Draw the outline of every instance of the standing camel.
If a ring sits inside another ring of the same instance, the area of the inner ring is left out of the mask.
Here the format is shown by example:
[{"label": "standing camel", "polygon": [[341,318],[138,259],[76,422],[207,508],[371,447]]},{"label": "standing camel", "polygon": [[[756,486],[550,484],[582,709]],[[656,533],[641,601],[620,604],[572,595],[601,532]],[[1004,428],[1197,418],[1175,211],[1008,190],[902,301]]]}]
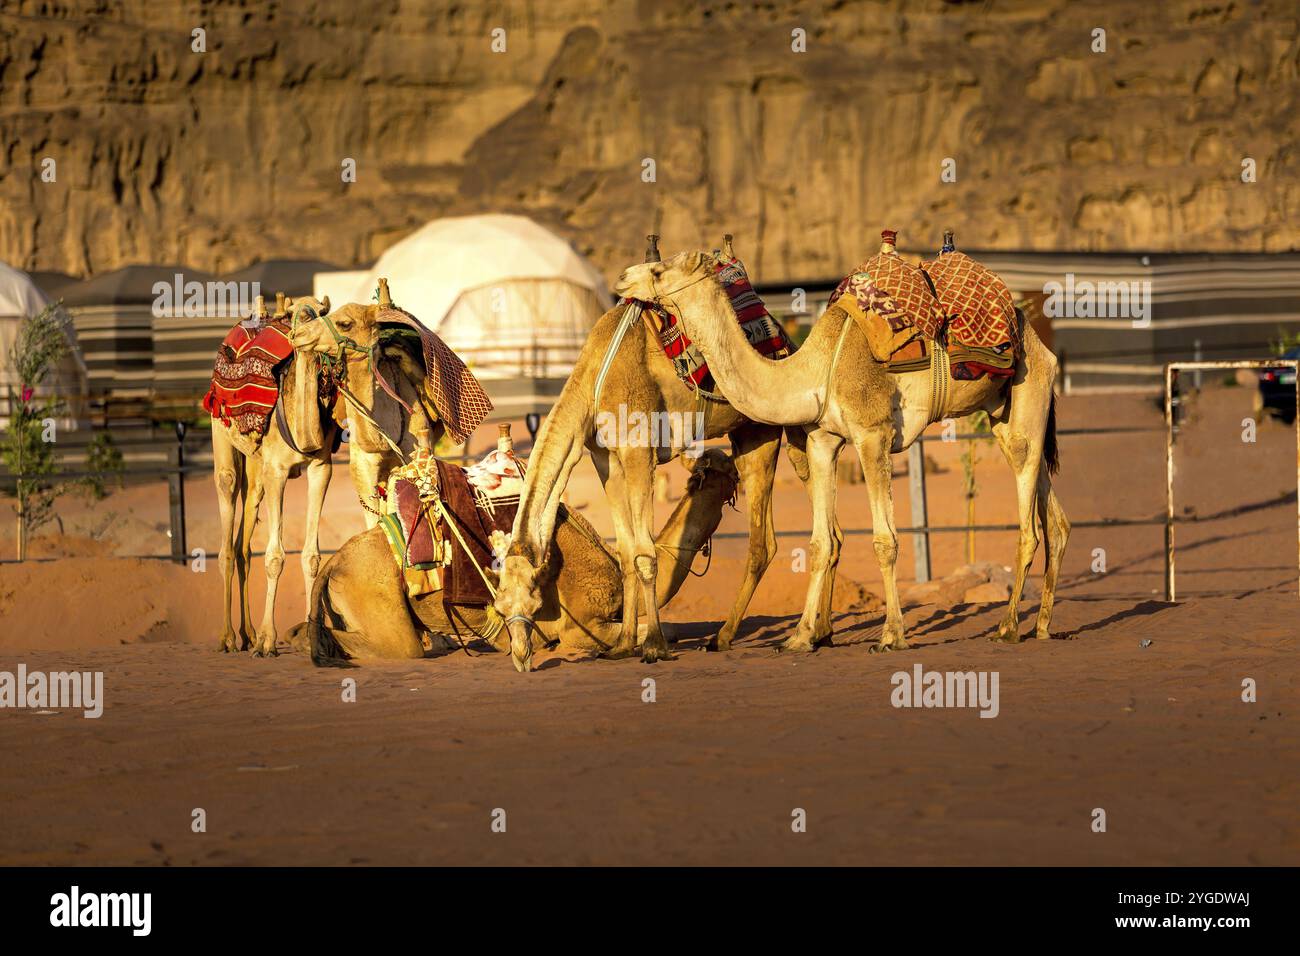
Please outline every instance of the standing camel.
[{"label": "standing camel", "polygon": [[[369,305],[345,304],[327,316],[328,308],[316,318],[296,323],[290,340],[296,350],[330,356],[341,356],[343,372],[339,399],[333,407],[334,422],[347,429],[350,475],[365,512],[366,527],[375,527],[383,505],[376,497],[376,488],[385,484],[391,470],[403,461],[400,449],[408,452],[411,446],[432,449],[446,429],[422,388],[425,376],[418,345],[408,348],[399,340],[381,341],[381,314],[393,308],[386,280],[380,279],[380,301]],[[389,437],[381,430],[372,414],[375,408],[377,376],[381,376],[402,405],[402,422],[394,422]]]},{"label": "standing camel", "polygon": [[[571,374],[538,434],[513,530],[511,547],[504,561],[495,606],[507,623],[514,666],[523,673],[531,669],[531,629],[543,601],[544,563],[564,488],[585,447],[590,452],[612,513],[622,579],[621,632],[608,656],[620,657],[636,653],[639,606],[647,623],[641,658],[650,663],[670,656],[661,628],[656,598],[658,561],[653,532],[653,469],[700,441],[729,435],[749,514],[749,546],[744,581],[728,619],[709,644],[710,649],[729,649],[755,589],[776,551],[771,496],[781,436],[780,428],[754,423],[730,405],[703,399],[680,381],[645,321],[634,323],[609,363],[598,400],[594,392],[606,354],[625,311],[617,305],[599,319],[583,346]],[[666,412],[683,420],[704,422],[685,442],[681,432],[646,441],[610,441],[597,426],[602,413],[622,422],[655,412]]]},{"label": "standing camel", "polygon": [[[217,416],[211,421],[214,469],[222,531],[219,559],[224,585],[224,621],[218,649],[226,652],[252,648],[255,656],[276,656],[275,604],[279,578],[284,566],[283,529],[283,503],[286,480],[306,470],[308,487],[308,513],[301,562],[308,597],[319,566],[319,519],[331,476],[331,458],[335,427],[318,396],[319,360],[315,354],[294,352],[280,376],[276,409],[264,434],[242,434],[233,422],[225,425]],[[268,541],[264,557],[267,591],[262,623],[251,641],[248,631],[252,619],[248,599],[252,539],[264,495],[268,503]],[[328,307],[306,297],[291,304],[293,320],[307,308],[328,311]],[[238,636],[233,628],[231,612],[232,584],[237,578],[240,621]],[[236,532],[236,506],[243,508]]]},{"label": "standing camel", "polygon": [[[324,566],[314,586],[306,630],[314,663],[331,664],[345,657],[416,658],[425,654],[419,633],[422,628],[445,636],[467,628],[479,633],[487,623],[489,609],[459,606],[450,614],[440,591],[408,599],[400,570],[382,528],[374,527],[351,538]],[[554,541],[548,545],[547,575],[541,585],[542,603],[536,617],[538,629],[547,642],[558,642],[566,648],[602,652],[614,643],[621,628],[621,572],[616,558],[585,518],[566,509],[559,512]],[[728,455],[720,449],[707,449],[697,461],[684,456],[682,460],[691,473],[684,496],[656,538],[656,547],[664,553],[669,572],[658,577],[657,607],[668,603],[686,580],[697,552],[707,543],[720,522],[724,505],[734,500],[739,477]]]},{"label": "standing camel", "polygon": [[634,266],[623,273],[615,294],[658,303],[680,318],[687,335],[700,349],[722,391],[740,415],[777,425],[802,426],[805,448],[797,448],[797,429],[792,428],[791,458],[800,472],[807,471],[813,512],[810,583],[803,613],[795,634],[783,642],[784,649],[810,651],[831,637],[831,591],[843,536],[835,519],[836,464],[846,440],[854,443],[871,497],[873,541],[884,579],[887,613],[878,651],[907,648],[896,579],[897,535],[893,512],[890,455],[908,448],[932,421],[987,411],[998,443],[1015,476],[1020,534],[1014,584],[1006,614],[991,639],[1018,643],[1018,609],[1026,574],[1037,548],[1036,511],[1046,539],[1047,563],[1036,631],[1038,639],[1048,639],[1055,586],[1070,527],[1053,490],[1050,477],[1057,469],[1054,394],[1057,361],[1028,325],[1024,329],[1024,349],[1010,378],[946,381],[946,400],[931,409],[930,375],[923,373],[892,374],[872,355],[865,336],[845,310],[833,305],[823,314],[798,352],[776,363],[757,354],[740,333],[726,293],[713,278],[713,259],[703,253],[683,253],[666,262]]}]

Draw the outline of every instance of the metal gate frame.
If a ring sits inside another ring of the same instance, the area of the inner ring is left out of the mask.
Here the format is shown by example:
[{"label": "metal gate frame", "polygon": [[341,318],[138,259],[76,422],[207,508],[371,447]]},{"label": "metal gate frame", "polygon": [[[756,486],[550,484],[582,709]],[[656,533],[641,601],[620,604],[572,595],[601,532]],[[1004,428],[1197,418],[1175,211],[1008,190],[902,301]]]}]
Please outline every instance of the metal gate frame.
[{"label": "metal gate frame", "polygon": [[[1173,485],[1174,470],[1173,455],[1173,418],[1172,385],[1177,371],[1195,370],[1266,369],[1284,367],[1295,369],[1300,380],[1300,360],[1279,358],[1268,360],[1213,361],[1192,361],[1167,363],[1164,372],[1164,405],[1166,425],[1166,481],[1165,558],[1165,601],[1176,602],[1175,567],[1175,519]],[[1300,381],[1298,381],[1296,391],[1297,481],[1298,485],[1297,502],[1297,593],[1300,594]]]}]

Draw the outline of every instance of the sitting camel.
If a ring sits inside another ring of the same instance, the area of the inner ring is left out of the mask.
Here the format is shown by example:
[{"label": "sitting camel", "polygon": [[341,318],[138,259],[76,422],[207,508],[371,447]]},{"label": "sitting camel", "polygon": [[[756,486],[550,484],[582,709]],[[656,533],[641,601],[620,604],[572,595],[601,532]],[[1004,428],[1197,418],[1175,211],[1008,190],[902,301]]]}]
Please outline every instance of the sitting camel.
[{"label": "sitting camel", "polygon": [[943,407],[931,409],[930,376],[925,373],[892,374],[873,355],[863,332],[845,310],[834,304],[826,310],[796,354],[777,362],[759,356],[741,334],[727,296],[714,277],[713,258],[703,253],[683,253],[666,262],[639,265],[624,271],[615,294],[659,303],[680,318],[687,335],[701,349],[719,386],[737,411],[754,420],[791,427],[791,458],[801,475],[807,473],[813,510],[810,583],[804,610],[795,634],[784,642],[785,649],[809,651],[831,638],[831,590],[843,536],[835,519],[836,465],[845,441],[851,441],[857,450],[871,497],[873,540],[884,580],[887,614],[878,650],[906,648],[895,568],[898,547],[892,500],[890,455],[908,448],[932,421],[987,411],[998,443],[1014,473],[1017,488],[1020,535],[1013,590],[1005,616],[992,640],[1018,642],[1018,606],[1026,574],[1038,546],[1035,511],[1046,537],[1047,561],[1036,637],[1049,639],[1054,592],[1070,526],[1050,484],[1057,467],[1054,394],[1057,360],[1027,324],[1023,329],[1024,349],[1011,377],[948,382]]},{"label": "sitting camel", "polygon": [[619,657],[636,653],[639,612],[645,615],[646,635],[641,645],[643,661],[654,662],[670,656],[657,616],[657,555],[652,526],[654,469],[684,450],[680,441],[614,442],[604,439],[596,423],[604,416],[631,422],[633,417],[659,413],[702,423],[691,443],[729,435],[749,517],[749,547],[744,579],[728,618],[708,646],[712,651],[729,649],[758,583],[777,551],[772,514],[772,491],[782,430],[753,422],[731,405],[702,398],[681,382],[647,322],[636,321],[612,355],[608,354],[625,314],[621,303],[605,313],[592,329],[559,396],[538,434],[495,604],[511,635],[513,665],[522,673],[531,669],[530,626],[543,601],[544,559],[554,531],[561,495],[585,448],[589,450],[612,513],[622,578],[622,630],[608,656]]},{"label": "sitting camel", "polygon": [[[226,425],[218,416],[212,419],[213,466],[222,531],[219,558],[224,588],[224,622],[218,648],[225,652],[247,650],[251,642],[255,656],[276,655],[275,600],[284,562],[282,515],[285,483],[305,469],[308,483],[307,523],[301,561],[308,596],[319,565],[319,519],[330,480],[335,427],[318,394],[320,364],[315,354],[294,352],[280,374],[277,408],[265,433],[241,433],[234,421]],[[251,564],[251,547],[260,504],[265,495],[268,503],[268,540],[264,558],[267,592],[262,622],[253,641],[247,631],[251,622],[247,587]],[[288,305],[295,321],[304,310],[329,308],[306,297]],[[232,584],[237,580],[241,625],[236,636],[231,617]],[[236,540],[236,506],[243,507]],[[259,299],[256,314],[265,316]]]},{"label": "sitting camel", "polygon": [[[308,622],[294,631],[305,630],[315,664],[337,664],[345,658],[416,658],[424,655],[420,629],[444,635],[483,631],[490,609],[460,606],[448,609],[438,591],[412,600],[407,597],[403,579],[382,527],[373,527],[351,538],[325,565],[314,585]],[[584,517],[561,507],[552,543],[548,543],[544,574],[537,583],[541,597],[533,622],[546,642],[603,653],[616,643],[622,630],[622,578],[617,559]],[[691,472],[686,493],[658,535],[654,546],[666,556],[671,573],[658,577],[656,607],[663,607],[680,589],[699,550],[706,545],[720,523],[723,506],[734,501],[740,477],[730,457],[720,449],[706,449],[697,460],[681,458]],[[507,637],[503,630],[491,642],[503,651]]]}]

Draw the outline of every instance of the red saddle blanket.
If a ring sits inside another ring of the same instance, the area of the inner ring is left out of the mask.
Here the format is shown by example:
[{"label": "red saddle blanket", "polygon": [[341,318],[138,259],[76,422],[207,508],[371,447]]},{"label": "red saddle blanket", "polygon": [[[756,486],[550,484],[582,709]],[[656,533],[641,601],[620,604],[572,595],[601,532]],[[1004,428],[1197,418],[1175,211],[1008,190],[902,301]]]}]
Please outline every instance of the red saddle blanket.
[{"label": "red saddle blanket", "polygon": [[974,380],[986,375],[1007,376],[1014,374],[1014,357],[1020,353],[1019,325],[1009,291],[998,276],[959,252],[942,253],[935,261],[917,268],[896,253],[883,251],[867,259],[839,284],[827,304],[838,304],[862,318],[874,313],[884,319],[895,334],[916,328],[928,342],[941,344],[949,353],[952,377],[957,380]]},{"label": "red saddle blanket", "polygon": [[[759,354],[772,359],[784,358],[796,350],[783,328],[770,314],[754,289],[739,259],[720,256],[716,264],[717,278],[726,292],[741,328],[750,344]],[[684,332],[678,318],[653,303],[641,303],[647,320],[651,321],[665,355],[672,361],[678,376],[687,386],[710,398],[725,401],[725,396],[720,394],[703,355]]]},{"label": "red saddle blanket", "polygon": [[969,348],[998,349],[1008,346],[1015,357],[1023,354],[1020,326],[1010,290],[999,276],[961,251],[940,252],[935,260],[923,263],[921,268],[930,276],[946,317],[946,328],[949,338]]},{"label": "red saddle blanket", "polygon": [[288,324],[282,320],[256,326],[237,325],[227,334],[217,352],[210,386],[202,401],[203,408],[226,425],[233,424],[243,434],[256,433],[264,435],[278,396],[277,367],[293,354]]}]

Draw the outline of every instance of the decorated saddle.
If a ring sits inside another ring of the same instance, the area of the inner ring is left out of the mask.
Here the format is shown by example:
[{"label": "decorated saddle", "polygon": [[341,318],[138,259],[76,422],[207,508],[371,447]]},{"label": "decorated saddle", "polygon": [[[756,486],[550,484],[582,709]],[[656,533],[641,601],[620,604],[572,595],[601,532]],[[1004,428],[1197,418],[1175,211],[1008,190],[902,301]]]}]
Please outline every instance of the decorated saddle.
[{"label": "decorated saddle", "polygon": [[278,370],[294,354],[289,338],[289,325],[285,320],[277,319],[269,322],[246,322],[238,324],[227,334],[218,348],[209,389],[202,399],[202,407],[224,424],[236,427],[240,433],[259,437],[265,433],[279,394]]},{"label": "decorated saddle", "polygon": [[926,370],[944,358],[954,380],[975,380],[985,375],[1008,376],[1014,373],[1015,360],[1021,353],[1019,321],[1008,289],[997,275],[952,247],[948,233],[939,257],[917,268],[896,253],[896,230],[883,230],[881,251],[865,261],[839,284],[828,302],[846,311],[864,331],[873,355],[896,373]]},{"label": "decorated saddle", "polygon": [[509,449],[499,448],[468,469],[434,458],[428,450],[417,449],[406,464],[392,471],[385,494],[389,510],[379,518],[394,557],[403,574],[408,595],[413,598],[440,591],[445,604],[489,607],[493,600],[485,575],[490,575],[496,558],[505,554],[522,490],[523,466]]},{"label": "decorated saddle", "polygon": [[[725,253],[717,257],[715,266],[717,277],[727,294],[741,328],[750,344],[759,354],[771,359],[782,359],[793,353],[796,349],[782,326],[770,314],[754,289],[740,260],[733,255]],[[655,303],[641,303],[644,318],[657,335],[660,345],[682,382],[702,396],[717,401],[726,401],[725,396],[719,393],[704,356],[686,335],[678,319]]]}]

